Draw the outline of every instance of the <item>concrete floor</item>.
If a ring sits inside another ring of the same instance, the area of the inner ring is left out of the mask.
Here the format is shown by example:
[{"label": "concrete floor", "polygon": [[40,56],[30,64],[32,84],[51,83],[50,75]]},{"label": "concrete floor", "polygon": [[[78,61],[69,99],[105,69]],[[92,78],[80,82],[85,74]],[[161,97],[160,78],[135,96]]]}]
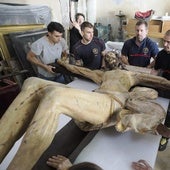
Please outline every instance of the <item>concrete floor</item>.
[{"label": "concrete floor", "polygon": [[170,170],[170,142],[169,140],[166,150],[162,151],[158,151],[157,157],[154,170]]}]

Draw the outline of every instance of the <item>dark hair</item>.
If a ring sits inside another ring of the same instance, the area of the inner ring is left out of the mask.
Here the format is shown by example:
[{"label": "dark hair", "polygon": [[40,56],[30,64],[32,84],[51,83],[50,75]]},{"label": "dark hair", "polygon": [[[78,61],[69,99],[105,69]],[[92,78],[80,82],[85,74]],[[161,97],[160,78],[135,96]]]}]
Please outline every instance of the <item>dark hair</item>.
[{"label": "dark hair", "polygon": [[167,30],[165,34],[166,36],[170,36],[170,30]]},{"label": "dark hair", "polygon": [[64,33],[65,29],[64,31],[64,28],[60,23],[56,22],[50,22],[47,27],[48,32],[52,32],[51,33],[55,31],[59,32],[60,33]]},{"label": "dark hair", "polygon": [[81,13],[76,13],[75,18],[76,21],[78,21],[79,16],[82,16],[85,20],[85,15]]},{"label": "dark hair", "polygon": [[104,170],[102,168],[95,164],[90,162],[83,162],[81,163],[76,164],[72,166],[67,170]]},{"label": "dark hair", "polygon": [[94,26],[89,22],[86,21],[81,24],[81,28],[82,32],[86,27],[90,28],[93,28],[94,30]]},{"label": "dark hair", "polygon": [[148,24],[147,21],[143,20],[139,20],[138,22],[137,20],[136,26],[139,26],[144,24],[146,28],[148,28]]}]

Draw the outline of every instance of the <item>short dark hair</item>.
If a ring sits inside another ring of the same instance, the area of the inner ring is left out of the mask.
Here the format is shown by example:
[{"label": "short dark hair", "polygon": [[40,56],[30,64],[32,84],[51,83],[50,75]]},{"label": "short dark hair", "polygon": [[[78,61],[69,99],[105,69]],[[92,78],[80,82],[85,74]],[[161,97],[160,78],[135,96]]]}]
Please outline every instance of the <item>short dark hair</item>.
[{"label": "short dark hair", "polygon": [[165,33],[166,36],[170,36],[170,30],[167,30]]},{"label": "short dark hair", "polygon": [[139,20],[138,22],[137,20],[136,26],[139,26],[144,24],[146,28],[148,28],[148,24],[147,21],[143,20]]},{"label": "short dark hair", "polygon": [[78,21],[79,16],[82,16],[85,20],[85,15],[81,13],[76,13],[75,18],[76,21]]},{"label": "short dark hair", "polygon": [[90,162],[83,162],[81,163],[76,164],[72,166],[67,170],[104,170],[102,168],[95,164]]},{"label": "short dark hair", "polygon": [[64,31],[64,28],[60,23],[56,22],[50,22],[47,27],[48,32],[52,32],[51,33],[55,31],[59,32],[60,33],[64,33],[65,29]]},{"label": "short dark hair", "polygon": [[82,32],[86,27],[90,28],[93,28],[94,30],[94,26],[89,22],[86,21],[81,24],[81,28]]}]

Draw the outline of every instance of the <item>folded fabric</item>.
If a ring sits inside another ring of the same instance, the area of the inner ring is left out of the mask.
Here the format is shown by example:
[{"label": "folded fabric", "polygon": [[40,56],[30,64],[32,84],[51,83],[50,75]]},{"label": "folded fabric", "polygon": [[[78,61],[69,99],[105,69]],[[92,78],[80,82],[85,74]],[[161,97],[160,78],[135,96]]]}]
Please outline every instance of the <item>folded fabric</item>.
[{"label": "folded fabric", "polygon": [[145,12],[143,12],[139,11],[135,12],[135,18],[138,19],[144,19],[148,18],[154,14],[154,10],[150,9],[152,10],[149,10]]}]

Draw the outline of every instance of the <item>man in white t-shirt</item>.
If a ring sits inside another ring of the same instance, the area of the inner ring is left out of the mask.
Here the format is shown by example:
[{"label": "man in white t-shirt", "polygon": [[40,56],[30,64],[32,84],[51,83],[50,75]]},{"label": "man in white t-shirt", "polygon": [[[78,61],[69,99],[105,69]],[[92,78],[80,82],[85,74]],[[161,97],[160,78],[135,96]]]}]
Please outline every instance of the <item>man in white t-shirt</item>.
[{"label": "man in white t-shirt", "polygon": [[64,28],[60,23],[54,22],[50,22],[47,27],[48,33],[48,34],[42,37],[33,43],[32,43],[30,51],[28,52],[27,57],[28,61],[29,61],[37,67],[38,75],[38,77],[48,80],[57,81],[55,82],[65,83],[65,81],[63,75],[60,73],[58,73],[54,72],[55,67],[49,64],[54,63],[55,63],[56,59],[57,59],[61,58],[62,54],[65,54],[65,56],[68,52],[68,48],[65,39],[63,38]]}]

